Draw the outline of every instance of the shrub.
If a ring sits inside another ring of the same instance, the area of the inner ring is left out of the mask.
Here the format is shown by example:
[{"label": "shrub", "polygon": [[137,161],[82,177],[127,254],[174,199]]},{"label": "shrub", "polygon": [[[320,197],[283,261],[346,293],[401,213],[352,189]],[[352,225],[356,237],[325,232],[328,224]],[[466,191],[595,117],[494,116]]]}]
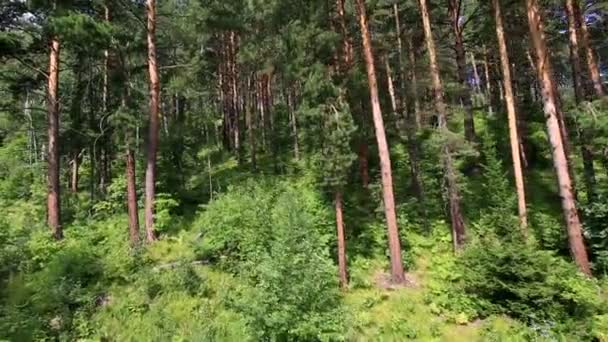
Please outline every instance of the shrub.
[{"label": "shrub", "polygon": [[487,238],[469,247],[459,261],[459,272],[462,276],[460,281],[461,291],[474,299],[478,312],[483,316],[494,314],[504,314],[532,324],[544,324],[553,325],[558,322],[567,323],[571,321],[575,324],[589,319],[602,308],[597,284],[581,275],[573,265],[547,251],[537,250],[533,247],[522,243]]},{"label": "shrub", "polygon": [[232,304],[237,311],[245,314],[260,340],[328,340],[336,338],[341,328],[340,312],[341,308],[335,267],[329,255],[329,243],[334,231],[332,220],[317,194],[304,184],[290,185],[286,183],[267,183],[260,185],[249,184],[236,188],[209,205],[196,222],[203,236],[201,254],[206,258],[219,261],[220,267],[244,278],[249,286],[243,288]]}]

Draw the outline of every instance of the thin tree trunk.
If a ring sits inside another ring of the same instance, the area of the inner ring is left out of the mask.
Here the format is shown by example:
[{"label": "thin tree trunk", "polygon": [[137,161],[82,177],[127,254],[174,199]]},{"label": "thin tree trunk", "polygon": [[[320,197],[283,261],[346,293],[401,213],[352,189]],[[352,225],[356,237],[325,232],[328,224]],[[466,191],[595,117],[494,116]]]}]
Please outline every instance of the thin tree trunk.
[{"label": "thin tree trunk", "polygon": [[518,212],[520,227],[525,236],[527,234],[527,207],[523,174],[522,170],[519,137],[517,122],[515,99],[513,91],[510,63],[504,29],[503,19],[499,0],[492,0],[492,4],[496,26],[496,32],[500,53],[504,87],[505,91],[508,116],[511,152],[518,202]]},{"label": "thin tree trunk", "polygon": [[393,115],[397,116],[397,110],[398,110],[393,78],[389,60],[387,56],[385,56],[384,61],[385,61],[385,65],[387,78],[387,86],[389,94]]},{"label": "thin tree trunk", "polygon": [[156,39],[155,35],[156,27],[156,5],[155,0],[146,0],[147,14],[147,30],[148,60],[150,84],[150,109],[149,132],[149,138],[147,150],[147,159],[145,185],[145,225],[147,241],[151,242],[156,239],[154,229],[154,213],[155,191],[156,169],[156,163],[159,140],[159,119],[160,81],[158,71],[156,53]]},{"label": "thin tree trunk", "polygon": [[300,152],[298,130],[298,126],[296,114],[296,109],[294,95],[291,89],[286,89],[287,107],[289,114],[290,119],[290,123],[292,128],[294,155],[295,159],[298,160],[300,159]]},{"label": "thin tree trunk", "polygon": [[336,223],[337,233],[338,255],[338,264],[340,285],[342,289],[346,289],[348,285],[347,265],[346,256],[346,243],[344,226],[343,215],[343,203],[342,194],[340,190],[335,190],[335,203]]},{"label": "thin tree trunk", "polygon": [[559,101],[554,79],[547,46],[544,35],[544,26],[541,15],[538,0],[526,0],[526,5],[531,39],[535,52],[538,77],[542,92],[543,102],[549,138],[552,148],[554,166],[557,176],[564,217],[566,222],[571,254],[578,267],[585,274],[591,277],[591,271],[589,261],[582,234],[582,227],[577,210],[571,176],[568,167],[568,162],[559,120]]},{"label": "thin tree trunk", "polygon": [[59,240],[63,238],[63,233],[61,225],[60,206],[60,179],[59,133],[59,115],[58,92],[59,74],[60,52],[60,43],[57,36],[52,36],[50,43],[49,70],[47,99],[48,113],[48,147],[47,145],[48,179],[47,210],[47,222],[55,239]]},{"label": "thin tree trunk", "polygon": [[493,81],[491,77],[488,58],[488,54],[486,46],[484,44],[483,49],[483,63],[485,80],[486,92],[486,97],[489,104],[489,109],[490,113],[493,113],[495,105],[495,97],[494,95],[495,91],[492,85]]},{"label": "thin tree trunk", "polygon": [[[575,0],[566,0],[566,11],[568,19],[570,57],[572,72],[573,85],[575,94],[575,101],[578,106],[585,97],[585,92],[582,75],[582,67],[580,54],[579,37],[579,32],[580,26],[577,21],[576,17]],[[583,161],[585,183],[587,190],[587,196],[589,200],[594,197],[596,182],[593,154],[587,143],[586,134],[581,128],[577,127],[581,141],[581,153]]]},{"label": "thin tree trunk", "polygon": [[354,61],[354,54],[353,45],[348,34],[348,30],[346,22],[345,9],[345,0],[336,0],[336,8],[338,16],[338,20],[340,29],[340,33],[342,37],[342,68],[342,72],[345,73],[351,68]]},{"label": "thin tree trunk", "polygon": [[577,21],[574,15],[574,0],[566,0],[566,10],[568,21],[569,40],[570,58],[573,81],[573,85],[575,93],[575,100],[577,104],[583,100],[584,96],[582,76],[582,68],[580,54],[580,50],[578,38],[579,35],[577,25]]},{"label": "thin tree trunk", "polygon": [[476,60],[475,55],[472,51],[470,54],[471,64],[475,81],[475,90],[477,94],[481,94],[481,80],[477,65],[477,61]]},{"label": "thin tree trunk", "polygon": [[70,191],[73,193],[78,193],[79,189],[79,169],[80,165],[79,160],[79,153],[75,152],[71,161],[71,166],[72,166],[71,170],[70,185]]},{"label": "thin tree trunk", "polygon": [[414,107],[414,116],[415,126],[417,130],[421,129],[422,125],[421,121],[421,110],[419,97],[418,92],[418,85],[416,69],[416,53],[414,49],[413,36],[411,33],[408,37],[408,56],[410,67],[410,73],[409,77],[410,81],[411,96],[413,101]]},{"label": "thin tree trunk", "polygon": [[256,154],[256,142],[254,128],[255,130],[255,96],[253,88],[255,87],[255,75],[248,77],[247,84],[247,91],[249,100],[245,108],[246,122],[250,152],[252,169],[255,171],[257,167]]},{"label": "thin tree trunk", "polygon": [[403,49],[401,26],[400,21],[399,14],[399,10],[398,3],[393,4],[393,9],[395,20],[395,26],[398,55],[399,77],[400,81],[399,92],[399,105],[396,106],[399,114],[403,114],[408,109],[407,100],[408,102],[407,95],[406,86],[407,78],[405,68],[405,63]]},{"label": "thin tree trunk", "polygon": [[390,157],[378,94],[378,90],[371,37],[368,26],[368,22],[364,0],[354,0],[358,14],[363,44],[363,49],[366,65],[370,94],[370,99],[372,107],[372,112],[379,152],[383,190],[384,206],[388,230],[389,247],[391,259],[391,272],[393,281],[397,283],[403,283],[405,280],[401,257],[401,249],[395,209],[391,164]]},{"label": "thin tree trunk", "polygon": [[[444,142],[442,148],[442,157],[444,166],[445,176],[448,187],[448,196],[454,248],[458,250],[465,244],[465,227],[461,209],[459,191],[456,176],[456,171],[452,157],[452,152],[448,142]],[[434,39],[432,35],[431,25],[428,7],[427,0],[420,0],[421,12],[423,21],[423,25],[430,62],[430,71],[432,80],[436,110],[438,114],[438,126],[441,134],[445,134],[448,132],[447,121],[447,110],[444,98],[444,91],[439,70]]]},{"label": "thin tree trunk", "polygon": [[127,146],[126,153],[126,161],[127,193],[127,202],[129,222],[129,233],[131,244],[136,246],[139,242],[139,223],[137,199],[136,184],[136,169],[134,153],[130,146]]},{"label": "thin tree trunk", "polygon": [[591,44],[591,38],[586,23],[585,17],[577,1],[573,0],[567,0],[568,12],[573,11],[567,15],[571,16],[575,16],[576,27],[580,28],[581,34],[581,42],[585,51],[588,70],[592,81],[594,90],[597,96],[601,97],[605,95],[605,92],[599,67],[599,63],[597,61],[596,54]]},{"label": "thin tree trunk", "polygon": [[462,28],[460,23],[461,5],[461,0],[449,0],[449,9],[451,21],[451,25],[454,36],[454,45],[456,53],[457,74],[460,87],[459,91],[460,95],[460,100],[464,107],[465,113],[464,123],[465,137],[467,141],[472,142],[476,140],[475,128],[470,89],[467,81],[466,62],[466,54],[464,44],[464,40]]}]

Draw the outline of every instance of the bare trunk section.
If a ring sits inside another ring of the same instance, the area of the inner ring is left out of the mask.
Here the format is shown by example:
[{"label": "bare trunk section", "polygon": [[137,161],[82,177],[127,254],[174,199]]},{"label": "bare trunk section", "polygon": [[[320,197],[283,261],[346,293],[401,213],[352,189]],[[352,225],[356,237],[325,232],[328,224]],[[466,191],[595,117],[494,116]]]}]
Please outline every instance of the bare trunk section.
[{"label": "bare trunk section", "polygon": [[462,27],[460,23],[461,5],[461,0],[449,0],[449,10],[452,30],[454,35],[454,46],[456,53],[456,59],[458,80],[460,84],[459,95],[461,103],[462,103],[465,111],[464,125],[465,133],[465,137],[467,141],[472,142],[476,140],[475,128],[470,89],[467,82],[466,67],[466,55]]},{"label": "bare trunk section", "polygon": [[559,99],[553,77],[553,71],[550,62],[548,50],[544,35],[544,26],[541,15],[538,0],[526,0],[526,5],[531,39],[536,55],[536,67],[541,88],[544,108],[549,138],[552,148],[554,166],[557,176],[564,217],[566,222],[570,249],[573,258],[581,272],[591,277],[591,271],[582,233],[582,227],[577,210],[571,176],[569,171],[568,162],[559,120]]},{"label": "bare trunk section", "polygon": [[357,9],[363,43],[363,49],[366,65],[370,94],[370,99],[372,107],[372,112],[379,152],[383,190],[384,206],[388,230],[388,235],[391,264],[391,270],[392,280],[396,283],[403,283],[405,280],[401,257],[401,249],[395,209],[391,164],[389,151],[379,99],[371,36],[368,26],[368,22],[364,0],[355,0],[355,4]]},{"label": "bare trunk section", "polygon": [[527,207],[524,180],[522,169],[518,127],[517,122],[515,99],[511,74],[510,63],[504,29],[503,17],[501,11],[501,5],[499,0],[492,0],[492,4],[496,26],[496,32],[500,52],[503,80],[508,117],[511,152],[518,202],[518,214],[520,227],[524,235],[527,235]]},{"label": "bare trunk section", "polygon": [[339,277],[340,285],[342,289],[346,289],[348,285],[347,263],[346,256],[346,243],[344,226],[343,213],[343,205],[342,192],[339,190],[335,190],[335,202],[336,224],[337,234],[338,256],[338,261]]},{"label": "bare trunk section", "polygon": [[60,179],[59,133],[59,115],[58,92],[60,53],[60,43],[57,36],[52,36],[50,43],[49,68],[47,97],[48,115],[48,144],[47,149],[48,175],[47,212],[47,222],[55,239],[59,240],[63,238],[63,233],[61,225],[60,206]]},{"label": "bare trunk section", "polygon": [[149,132],[149,138],[147,150],[147,159],[145,185],[145,225],[147,242],[155,241],[154,220],[155,185],[156,175],[156,163],[159,140],[159,120],[160,82],[157,63],[156,52],[156,38],[155,34],[156,28],[156,5],[155,0],[146,0],[147,16],[147,31],[148,61],[150,84],[150,109]]},{"label": "bare trunk section", "polygon": [[591,44],[591,38],[586,23],[584,15],[577,1],[573,0],[567,0],[567,7],[572,8],[572,13],[568,13],[569,16],[574,16],[576,22],[575,26],[580,28],[581,34],[581,42],[585,51],[588,69],[593,85],[594,90],[597,96],[601,97],[606,94],[603,85],[599,66],[595,52]]},{"label": "bare trunk section", "polygon": [[[466,231],[461,209],[459,191],[456,176],[456,171],[452,157],[452,152],[447,140],[442,145],[442,156],[444,167],[445,176],[448,188],[448,195],[453,241],[454,249],[458,250],[462,248],[465,242],[465,235]],[[432,35],[430,16],[429,14],[427,0],[419,0],[420,4],[426,43],[429,54],[430,70],[432,81],[436,109],[438,117],[438,128],[441,134],[448,133],[447,120],[447,110],[444,98],[444,91],[439,70],[434,39]]]}]

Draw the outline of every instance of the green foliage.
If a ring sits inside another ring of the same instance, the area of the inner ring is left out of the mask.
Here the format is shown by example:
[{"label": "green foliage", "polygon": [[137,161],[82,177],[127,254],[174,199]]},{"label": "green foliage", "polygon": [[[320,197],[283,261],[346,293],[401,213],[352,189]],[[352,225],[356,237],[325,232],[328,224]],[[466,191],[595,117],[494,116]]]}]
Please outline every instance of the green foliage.
[{"label": "green foliage", "polygon": [[234,189],[209,205],[196,221],[195,227],[200,227],[202,237],[201,254],[206,260],[216,260],[226,269],[244,278],[251,287],[245,288],[232,304],[247,316],[258,337],[264,340],[331,340],[339,333],[342,322],[336,272],[329,255],[328,245],[333,228],[328,213],[316,193],[310,190],[309,185],[280,182],[269,182],[256,185],[251,183]]},{"label": "green foliage", "polygon": [[605,311],[605,301],[598,296],[598,287],[595,282],[584,277],[570,264],[548,252],[539,250],[528,244],[487,238],[468,248],[460,261],[458,270],[461,275],[458,288],[474,300],[477,312],[482,316],[493,314],[505,314],[523,321],[542,326],[560,324],[557,329],[566,327],[571,328],[587,324],[593,315]]}]

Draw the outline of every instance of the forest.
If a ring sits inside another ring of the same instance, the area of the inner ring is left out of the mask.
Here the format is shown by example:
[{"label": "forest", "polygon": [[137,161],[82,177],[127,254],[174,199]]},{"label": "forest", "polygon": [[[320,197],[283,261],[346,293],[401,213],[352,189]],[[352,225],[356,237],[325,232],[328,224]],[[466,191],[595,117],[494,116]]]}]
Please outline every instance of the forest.
[{"label": "forest", "polygon": [[608,341],[608,0],[0,0],[0,341],[303,341],[468,341]]}]

